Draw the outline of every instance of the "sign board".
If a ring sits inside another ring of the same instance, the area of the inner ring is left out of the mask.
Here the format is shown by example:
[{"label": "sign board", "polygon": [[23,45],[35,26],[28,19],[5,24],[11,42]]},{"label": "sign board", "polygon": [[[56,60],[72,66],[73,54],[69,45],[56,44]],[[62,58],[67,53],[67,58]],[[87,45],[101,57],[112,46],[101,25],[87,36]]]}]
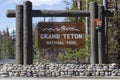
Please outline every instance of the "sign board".
[{"label": "sign board", "polygon": [[38,25],[38,32],[39,46],[41,49],[52,48],[83,48],[85,44],[85,27],[83,23],[71,22],[39,22]]}]

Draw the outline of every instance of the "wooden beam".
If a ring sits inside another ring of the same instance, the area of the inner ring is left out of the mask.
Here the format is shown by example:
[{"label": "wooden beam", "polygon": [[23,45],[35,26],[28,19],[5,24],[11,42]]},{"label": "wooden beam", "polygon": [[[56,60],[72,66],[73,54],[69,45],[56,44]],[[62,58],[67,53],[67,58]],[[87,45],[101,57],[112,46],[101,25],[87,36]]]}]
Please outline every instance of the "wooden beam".
[{"label": "wooden beam", "polygon": [[33,10],[32,12],[32,16],[35,17],[79,17],[77,16],[82,17],[90,16],[90,12],[88,11],[72,10]]},{"label": "wooden beam", "polygon": [[[79,16],[84,17],[89,17],[90,16],[90,12],[89,11],[85,11],[73,10],[65,11],[67,10],[32,10],[32,17],[75,17]],[[17,11],[13,10],[8,10],[7,13],[7,17],[15,17],[15,12]]]},{"label": "wooden beam", "polygon": [[6,16],[11,18],[12,17],[16,17],[16,10],[7,10]]},{"label": "wooden beam", "polygon": [[[90,11],[80,10],[32,10],[32,17],[79,17],[77,16],[82,17],[89,17],[90,15]],[[6,17],[14,17],[17,15],[15,13],[17,12],[14,10],[8,10],[6,15],[8,16]],[[113,13],[107,10],[105,12],[105,16],[113,16]]]}]

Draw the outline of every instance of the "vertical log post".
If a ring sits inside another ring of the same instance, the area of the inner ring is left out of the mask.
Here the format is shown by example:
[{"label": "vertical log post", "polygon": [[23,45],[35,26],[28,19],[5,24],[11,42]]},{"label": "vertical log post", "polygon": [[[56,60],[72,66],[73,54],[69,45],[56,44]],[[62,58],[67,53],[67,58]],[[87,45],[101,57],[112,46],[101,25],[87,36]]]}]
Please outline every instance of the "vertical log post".
[{"label": "vertical log post", "polygon": [[33,53],[32,40],[32,14],[31,16],[32,12],[32,3],[29,1],[25,1],[24,4],[24,20],[23,18],[24,24],[24,28],[23,26],[24,30],[24,65],[28,65],[33,63]]},{"label": "vertical log post", "polygon": [[[105,63],[108,64],[108,16],[105,16],[104,20],[105,26]],[[109,1],[107,0],[103,0],[104,11],[105,10],[107,10],[108,6],[107,2]],[[112,16],[113,16],[113,15],[112,14]]]},{"label": "vertical log post", "polygon": [[99,30],[98,31],[98,50],[99,60],[99,64],[101,64],[105,63],[105,24],[104,26],[105,22],[104,24],[105,20],[104,22],[104,15],[105,17],[104,12],[105,14],[104,10],[104,6],[100,5],[98,7],[98,17],[102,22],[102,24]]},{"label": "vertical log post", "polygon": [[94,21],[96,17],[97,19],[98,13],[98,8],[97,3],[93,2],[91,2],[90,5],[90,31],[91,29],[90,36],[91,41],[90,39],[91,45],[91,52],[90,63],[93,64],[97,64],[98,62],[98,43],[97,40],[98,42],[97,38],[98,40],[98,35],[96,29],[95,21]]},{"label": "vertical log post", "polygon": [[16,8],[16,64],[23,64],[23,5],[17,5]]}]

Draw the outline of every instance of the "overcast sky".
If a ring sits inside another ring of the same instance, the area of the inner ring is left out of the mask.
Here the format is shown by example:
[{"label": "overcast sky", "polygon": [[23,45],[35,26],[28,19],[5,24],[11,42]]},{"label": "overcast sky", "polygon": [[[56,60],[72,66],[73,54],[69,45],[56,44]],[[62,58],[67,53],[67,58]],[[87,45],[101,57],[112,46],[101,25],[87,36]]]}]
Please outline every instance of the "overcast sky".
[{"label": "overcast sky", "polygon": [[[25,0],[0,0],[0,30],[6,29],[8,27],[10,29],[15,28],[15,18],[7,18],[6,15],[6,11],[8,10],[12,10],[10,9],[15,10],[16,5],[21,4],[23,4],[24,1],[27,1]],[[28,0],[31,1],[33,5],[33,9],[36,10],[37,9],[38,10],[42,9],[43,11],[43,9],[48,10],[64,10],[66,6],[64,2],[64,0]],[[44,19],[39,17],[38,18],[34,18],[33,21],[33,23],[36,23]],[[57,19],[56,17],[55,19],[59,21],[58,17]],[[67,0],[69,2],[72,0]]]}]

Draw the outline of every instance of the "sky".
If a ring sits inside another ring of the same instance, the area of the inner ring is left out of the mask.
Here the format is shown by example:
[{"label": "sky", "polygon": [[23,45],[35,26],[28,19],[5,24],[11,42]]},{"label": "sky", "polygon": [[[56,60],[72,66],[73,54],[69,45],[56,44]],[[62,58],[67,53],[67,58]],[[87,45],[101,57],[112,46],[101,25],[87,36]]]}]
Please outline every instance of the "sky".
[{"label": "sky", "polygon": [[[6,17],[6,14],[7,10],[15,10],[16,6],[16,5],[20,5],[23,4],[24,1],[27,1],[25,0],[0,0],[0,29],[1,31],[7,29],[5,28],[11,29],[15,28],[16,25],[15,18],[10,18]],[[35,10],[65,10],[66,6],[66,3],[65,5],[64,0],[28,0],[31,1],[33,6],[32,9]],[[44,20],[44,18],[36,17],[38,18],[33,18],[33,24],[36,23],[37,23]],[[61,18],[53,18],[57,21],[62,21],[63,19],[64,18],[59,19]],[[66,0],[67,2],[71,2],[71,0]],[[51,18],[47,18],[46,21],[49,19]],[[68,6],[70,6],[69,4]]]}]

